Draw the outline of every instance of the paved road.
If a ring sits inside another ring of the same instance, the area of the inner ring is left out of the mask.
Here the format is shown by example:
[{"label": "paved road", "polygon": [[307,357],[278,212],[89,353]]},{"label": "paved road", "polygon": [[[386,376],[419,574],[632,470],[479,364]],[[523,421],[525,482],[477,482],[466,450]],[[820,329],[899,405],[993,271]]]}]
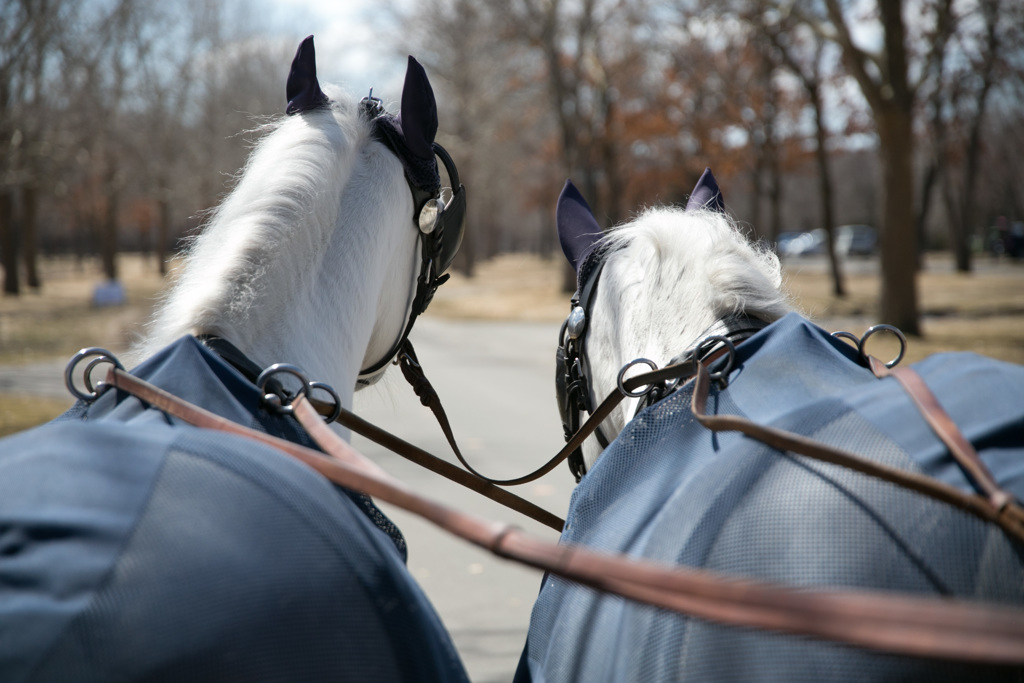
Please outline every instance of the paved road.
[{"label": "paved road", "polygon": [[[443,401],[464,454],[477,469],[492,477],[517,476],[540,465],[562,446],[561,428],[553,396],[554,347],[558,324],[455,322],[426,318],[418,322],[413,338],[420,361]],[[435,605],[451,633],[473,681],[510,681],[524,642],[532,604],[540,585],[540,573],[502,561],[397,510],[387,509],[409,541],[409,567]],[[429,410],[423,408],[397,372],[381,391],[376,388],[357,393],[356,412],[435,454],[448,458],[448,447]],[[352,443],[405,482],[464,511],[514,523],[543,538],[557,540],[556,533],[398,458],[357,437]],[[561,467],[538,482],[518,487],[514,492],[564,517],[574,482],[566,467]]]},{"label": "paved road", "polygon": [[[444,321],[426,317],[417,322],[413,338],[421,363],[444,403],[465,455],[484,474],[504,478],[519,475],[540,465],[563,445],[553,394],[554,346],[558,324],[471,322]],[[474,682],[510,681],[524,642],[532,604],[540,585],[541,573],[502,561],[401,511],[383,506],[405,535],[409,545],[409,568],[434,604],[451,633]],[[360,415],[439,456],[453,459],[429,410],[423,408],[395,368],[378,385],[357,394],[355,409]],[[512,522],[544,539],[557,540],[557,533],[416,466],[356,436],[353,444],[407,484],[456,508],[491,519]],[[0,367],[0,392],[71,399],[63,385],[64,359],[16,367]],[[565,465],[536,483],[519,487],[515,492],[564,517],[574,482]]]}]

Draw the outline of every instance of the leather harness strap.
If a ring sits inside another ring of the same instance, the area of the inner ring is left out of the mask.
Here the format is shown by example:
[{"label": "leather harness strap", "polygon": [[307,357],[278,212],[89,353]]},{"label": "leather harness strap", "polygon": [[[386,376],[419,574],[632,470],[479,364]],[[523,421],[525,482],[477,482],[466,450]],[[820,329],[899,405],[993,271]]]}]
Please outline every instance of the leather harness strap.
[{"label": "leather harness strap", "polygon": [[663,608],[722,623],[807,635],[905,655],[1009,665],[1024,665],[1024,611],[949,599],[941,600],[868,591],[796,590],[773,584],[724,578],[711,572],[600,553],[582,547],[544,542],[506,524],[476,518],[425,498],[388,475],[330,430],[304,395],[291,403],[292,413],[312,437],[330,456],[234,423],[184,401],[115,367],[107,374],[107,383],[195,426],[221,430],[269,444],[302,461],[334,483],[358,491],[417,514],[448,531],[496,554],[592,587]]},{"label": "leather harness strap", "polygon": [[336,422],[401,456],[423,467],[475,491],[556,531],[561,532],[564,526],[564,520],[552,513],[498,486],[492,482],[460,468],[449,462],[435,456],[366,421],[349,411],[342,409]]},{"label": "leather harness strap", "polygon": [[[321,415],[331,415],[337,411],[336,422],[382,446],[431,471],[477,492],[505,506],[561,533],[565,520],[523,498],[501,488],[491,481],[478,475],[467,465],[468,472],[409,443],[361,418],[340,406],[310,398],[309,401]],[[252,382],[256,383],[261,371],[245,354],[224,338],[214,335],[199,335],[199,339]],[[441,426],[461,462],[466,464],[457,448],[446,418]],[[273,377],[267,383],[267,390],[280,395],[285,395],[283,387]],[[410,344],[407,339],[399,348],[403,357],[409,352],[416,360]],[[437,406],[443,413],[436,395],[424,376],[427,391],[433,396]],[[407,372],[404,362],[402,372]]]},{"label": "leather harness strap", "polygon": [[[694,416],[703,426],[714,431],[737,431],[784,452],[789,451],[849,468],[934,498],[998,525],[1012,537],[1024,544],[1024,510],[1014,500],[1013,496],[999,487],[971,444],[963,435],[918,374],[910,367],[889,368],[873,356],[867,356],[868,365],[877,378],[894,377],[909,395],[927,422],[987,497],[968,494],[928,476],[890,467],[800,435],[758,424],[736,415],[707,415],[705,409],[710,383],[705,366],[724,354],[724,349],[706,358],[698,375],[691,406]],[[406,341],[400,349],[398,360],[403,374],[424,406],[430,408],[464,470],[415,446],[343,409],[337,421],[353,431],[423,467],[473,490],[558,531],[564,527],[564,519],[500,487],[524,484],[544,476],[572,454],[625,397],[620,391],[612,392],[564,447],[543,466],[522,477],[501,480],[489,478],[475,470],[462,455],[439,397],[424,373],[410,342]],[[646,385],[679,379],[678,387],[693,375],[693,363],[684,361],[626,379],[623,384],[630,391]],[[221,344],[214,349],[248,376],[256,366],[226,340],[209,336],[202,341]],[[322,414],[330,414],[336,406],[311,399],[311,403]]]},{"label": "leather harness strap", "polygon": [[965,437],[920,376],[913,368],[905,366],[892,369],[870,356],[870,366],[876,377],[882,378],[892,376],[901,384],[927,422],[944,443],[954,457],[987,496],[993,508],[1000,510],[1013,503],[1013,496],[999,487],[991,473],[981,460],[973,446]]},{"label": "leather harness strap", "polygon": [[[691,404],[692,415],[705,427],[714,431],[737,431],[783,452],[791,452],[845,467],[942,501],[998,525],[1017,542],[1024,543],[1024,511],[1014,502],[1009,494],[985,497],[966,493],[926,475],[903,470],[872,461],[845,450],[833,447],[797,434],[759,424],[738,415],[708,415],[705,409],[711,383],[707,369],[702,365],[698,373]],[[961,441],[967,442],[943,410],[945,420],[944,429],[954,431]],[[974,452],[975,469],[987,470]],[[916,401],[924,396],[917,387],[912,395]],[[924,390],[936,407],[937,402],[925,385]],[[922,387],[924,382],[911,370]],[[969,456],[956,456],[963,462],[962,457],[970,460]],[[990,486],[995,485],[989,474]]]},{"label": "leather harness strap", "polygon": [[[546,463],[532,472],[523,476],[509,479],[493,479],[482,474],[472,467],[461,453],[440,399],[419,363],[411,343],[407,340],[398,357],[399,364],[403,374],[424,406],[431,410],[443,432],[449,445],[461,464],[478,479],[499,486],[513,486],[532,482],[547,474],[572,454],[624,398],[620,392],[614,392],[609,395],[568,443]],[[395,450],[400,455],[412,459],[405,451]],[[358,434],[373,438],[359,429],[353,428]],[[440,462],[449,464],[445,461],[434,458]]]},{"label": "leather harness strap", "polygon": [[[424,406],[431,410],[453,452],[464,467],[479,479],[500,486],[513,486],[532,482],[547,474],[573,454],[590,435],[598,431],[601,424],[627,395],[619,391],[611,392],[567,442],[565,446],[540,467],[526,475],[509,479],[494,479],[480,473],[469,464],[460,451],[441,401],[418,361],[411,344],[408,340],[397,358],[404,376]],[[653,384],[660,384],[672,380],[685,381],[694,375],[692,359],[687,358],[655,370],[624,379],[623,387],[629,391]],[[337,419],[357,433],[388,447],[372,435],[369,430],[379,429],[369,424],[354,426],[342,420],[347,417],[344,410],[342,418]],[[703,359],[703,363],[711,363],[721,357],[727,349],[716,350]],[[395,453],[418,462],[406,448],[416,448],[408,445],[400,449],[392,449]],[[428,454],[430,461],[450,465],[445,461]],[[434,469],[433,464],[423,463],[425,467],[446,476],[443,472]],[[318,407],[322,414],[329,414],[330,406]],[[379,431],[392,438],[387,432]]]},{"label": "leather harness strap", "polygon": [[259,440],[297,459],[334,482],[419,515],[483,549],[591,587],[724,624],[807,635],[895,653],[1005,665],[1024,665],[1024,611],[999,606],[944,599],[940,600],[867,591],[817,591],[795,590],[767,583],[725,579],[715,573],[596,552],[579,546],[559,545],[532,538],[508,524],[479,519],[424,498],[355,451],[326,425],[303,395],[292,402],[292,414],[331,458],[306,447],[233,423],[174,396],[119,369],[112,368],[106,382],[190,424]]}]

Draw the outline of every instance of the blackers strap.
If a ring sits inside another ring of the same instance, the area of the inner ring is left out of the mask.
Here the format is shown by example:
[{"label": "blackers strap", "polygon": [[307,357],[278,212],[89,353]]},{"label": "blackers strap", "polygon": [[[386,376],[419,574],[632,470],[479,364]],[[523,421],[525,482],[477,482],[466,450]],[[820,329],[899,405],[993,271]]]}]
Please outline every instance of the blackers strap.
[{"label": "blackers strap", "polygon": [[410,333],[417,317],[425,311],[438,287],[448,279],[447,272],[460,246],[465,232],[466,208],[466,193],[452,157],[439,143],[432,143],[433,154],[444,166],[452,188],[452,195],[446,203],[441,198],[441,188],[435,160],[432,168],[424,169],[424,162],[408,151],[394,116],[387,113],[380,99],[373,97],[372,93],[360,102],[360,112],[373,124],[373,136],[383,144],[402,162],[413,199],[414,213],[411,220],[417,228],[421,239],[420,268],[407,321],[400,336],[380,359],[360,371],[358,382],[364,385],[371,384],[386,366],[393,361]]},{"label": "blackers strap", "polygon": [[[897,654],[991,664],[1024,665],[1024,611],[964,601],[866,591],[792,589],[777,584],[724,577],[710,572],[597,552],[587,548],[540,541],[509,525],[476,518],[424,497],[385,473],[330,430],[306,397],[307,391],[301,392],[287,408],[327,455],[234,423],[184,401],[133,376],[115,364],[93,394],[112,386],[194,426],[227,432],[267,444],[306,464],[334,483],[403,508],[464,539],[491,552],[602,591],[720,623],[816,637]],[[710,380],[705,366],[698,364],[698,387],[695,398]]]}]

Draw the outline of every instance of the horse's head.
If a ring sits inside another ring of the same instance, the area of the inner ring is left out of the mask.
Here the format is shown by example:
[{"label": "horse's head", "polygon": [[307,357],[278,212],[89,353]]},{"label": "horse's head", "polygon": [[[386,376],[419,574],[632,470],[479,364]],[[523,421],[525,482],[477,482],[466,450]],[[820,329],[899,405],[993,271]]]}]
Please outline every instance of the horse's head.
[{"label": "horse's head", "polygon": [[[567,430],[579,428],[581,413],[592,411],[607,394],[616,389],[619,371],[626,363],[639,358],[649,359],[660,367],[691,349],[706,336],[726,332],[738,325],[749,325],[748,319],[771,322],[791,310],[781,289],[781,267],[774,253],[752,245],[725,212],[721,193],[710,170],[705,170],[685,208],[655,208],[605,234],[579,191],[568,181],[557,203],[556,224],[564,254],[576,271],[578,287],[561,334],[556,374],[559,404]],[[593,465],[606,443],[615,437],[634,413],[638,399],[625,400],[569,462],[577,476]]]},{"label": "horse's head", "polygon": [[[389,114],[380,100],[371,96],[356,101],[338,88],[319,84],[312,36],[299,45],[286,83],[287,113],[257,145],[236,185],[190,249],[182,275],[159,315],[143,352],[151,352],[182,334],[213,335],[228,339],[261,368],[278,361],[300,365],[313,377],[336,386],[346,402],[355,384],[367,385],[378,379],[440,284],[461,242],[465,216],[465,194],[450,156],[434,139],[439,125],[434,94],[423,68],[410,56],[398,115]],[[454,192],[443,201],[438,159],[442,161]]]}]

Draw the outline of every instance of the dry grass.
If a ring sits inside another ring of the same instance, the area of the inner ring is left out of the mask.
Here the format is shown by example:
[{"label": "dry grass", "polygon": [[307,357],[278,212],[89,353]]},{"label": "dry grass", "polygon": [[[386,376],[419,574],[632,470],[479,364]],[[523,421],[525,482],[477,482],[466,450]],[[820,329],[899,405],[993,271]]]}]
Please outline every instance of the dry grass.
[{"label": "dry grass", "polygon": [[22,397],[0,394],[0,437],[19,432],[57,417],[67,410],[72,405],[73,399],[63,400],[41,397],[33,397],[27,401]]},{"label": "dry grass", "polygon": [[[0,299],[0,364],[18,364],[45,358],[68,357],[84,346],[104,346],[116,352],[125,348],[141,329],[163,284],[154,262],[127,255],[120,261],[128,303],[122,307],[97,309],[90,306],[91,289],[101,280],[97,263],[89,261],[79,264],[68,258],[48,260],[43,266],[44,291]],[[919,280],[925,337],[911,340],[907,358],[912,361],[939,351],[970,350],[1024,365],[1024,264],[993,265],[981,260],[977,272],[966,277],[952,273],[943,257],[933,257]],[[559,321],[567,312],[568,296],[560,291],[562,262],[523,255],[507,255],[479,265],[476,277],[469,279],[456,274],[438,293],[427,315],[439,317],[503,320]],[[847,275],[848,296],[841,300],[831,296],[831,284],[827,274],[798,261],[786,266],[786,283],[800,309],[829,330],[845,329],[859,335],[876,320],[878,280],[871,274]],[[0,434],[22,429],[55,416],[67,408],[67,402],[34,400],[34,406],[24,406],[20,397],[0,395]],[[880,357],[892,356],[884,342],[871,350]]]},{"label": "dry grass", "polygon": [[[944,256],[932,256],[918,280],[923,336],[909,340],[908,360],[912,362],[941,351],[966,350],[1024,365],[1024,264],[998,263],[980,259],[974,273],[967,275],[955,274]],[[787,268],[787,287],[803,311],[828,329],[839,329],[834,326],[852,322],[861,322],[861,329],[849,329],[859,335],[863,329],[877,321],[879,282],[876,276],[868,274],[849,275],[845,281],[848,292],[844,299],[833,297],[831,280],[826,273],[812,273],[794,266]]]},{"label": "dry grass", "polygon": [[85,346],[102,346],[115,351],[125,349],[134,337],[139,334],[152,309],[156,296],[163,284],[155,262],[138,256],[129,255],[120,257],[119,266],[127,302],[124,306],[97,308],[90,305],[94,287],[103,281],[99,264],[95,259],[87,259],[80,262],[71,257],[45,259],[41,265],[42,288],[39,292],[26,289],[18,297],[6,296],[0,297],[0,364],[17,364],[58,356],[70,356]]},{"label": "dry grass", "polygon": [[[908,361],[915,361],[939,351],[969,350],[1024,365],[1024,264],[999,263],[978,259],[976,272],[966,276],[953,273],[947,256],[931,255],[919,280],[924,337],[909,340]],[[560,291],[561,260],[547,261],[528,255],[507,255],[480,265],[473,280],[456,275],[438,293],[428,315],[462,318],[560,321],[568,311],[568,296]],[[785,264],[786,286],[799,309],[828,330],[844,329],[859,335],[877,320],[879,281],[867,262],[851,263],[845,278],[847,294],[842,300],[833,296],[831,278],[822,268],[799,260]],[[881,340],[871,348],[875,355],[888,358],[895,354],[896,345]]]}]

